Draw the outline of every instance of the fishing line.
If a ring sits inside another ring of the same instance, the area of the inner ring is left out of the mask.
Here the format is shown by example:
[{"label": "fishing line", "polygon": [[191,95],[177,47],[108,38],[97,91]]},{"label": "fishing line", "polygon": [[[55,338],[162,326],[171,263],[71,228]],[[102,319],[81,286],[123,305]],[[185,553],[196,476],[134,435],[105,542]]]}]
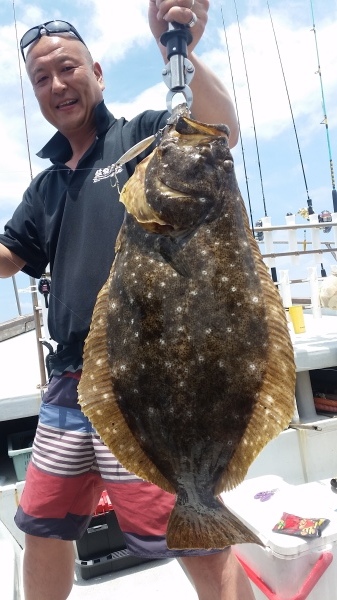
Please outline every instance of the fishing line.
[{"label": "fishing line", "polygon": [[303,176],[307,197],[308,213],[313,215],[312,201],[309,194],[306,176],[299,141],[291,102],[287,83],[284,70],[278,43],[270,8],[268,0],[267,0],[267,4],[271,23],[272,28],[275,42],[277,50],[285,88],[287,96],[292,119],[293,126],[296,139],[297,145]]},{"label": "fishing line", "polygon": [[248,75],[244,49],[243,44],[238,14],[236,0],[233,0],[234,2],[238,28],[240,40],[243,59],[245,70],[246,80],[250,103],[254,133],[256,150],[259,170],[260,177],[260,181],[263,203],[265,216],[267,216],[267,211],[264,192],[263,180],[262,175],[261,166],[257,136],[255,121],[253,106]]},{"label": "fishing line", "polygon": [[328,148],[330,168],[331,179],[332,185],[332,194],[333,206],[334,212],[337,212],[337,192],[335,187],[335,183],[334,170],[332,156],[328,123],[323,84],[320,62],[316,30],[314,14],[313,6],[313,2],[314,1],[310,0],[311,11],[312,17],[312,24],[313,26],[312,30],[314,34],[316,51],[318,66],[318,71],[316,72],[319,76],[322,101],[323,115],[323,121],[320,123],[325,125],[326,135]]},{"label": "fishing line", "polygon": [[254,227],[250,194],[245,157],[245,153],[243,145],[242,133],[240,123],[237,99],[231,59],[229,49],[227,34],[224,19],[222,7],[221,6],[221,11],[223,26],[225,37],[226,45],[228,56],[230,72],[233,90],[233,93],[236,110],[238,123],[240,141],[245,177],[247,192],[249,209],[252,229],[254,235]]},{"label": "fishing line", "polygon": [[[41,323],[38,314],[38,298],[36,290],[36,279],[29,275],[33,310],[33,315],[35,327],[35,334],[36,338],[39,363],[40,378],[42,389],[46,384],[46,378],[44,354],[40,341],[42,337],[42,332]],[[26,142],[26,146],[28,155],[28,159],[31,181],[33,178],[31,156],[29,143],[25,104],[23,88],[22,72],[20,60],[19,44],[15,6],[15,1],[13,0],[12,7],[13,5],[13,11],[15,32],[20,82],[21,96],[25,130]],[[11,280],[14,282],[14,275]]]},{"label": "fishing line", "polygon": [[23,114],[25,131],[26,141],[26,145],[29,165],[31,180],[33,179],[32,165],[30,149],[29,143],[27,122],[26,113],[25,101],[24,97],[23,84],[22,72],[20,59],[19,46],[19,41],[18,36],[16,15],[15,6],[15,0],[13,0],[13,7],[14,23],[16,40],[17,52],[19,71],[20,85],[22,105]]}]

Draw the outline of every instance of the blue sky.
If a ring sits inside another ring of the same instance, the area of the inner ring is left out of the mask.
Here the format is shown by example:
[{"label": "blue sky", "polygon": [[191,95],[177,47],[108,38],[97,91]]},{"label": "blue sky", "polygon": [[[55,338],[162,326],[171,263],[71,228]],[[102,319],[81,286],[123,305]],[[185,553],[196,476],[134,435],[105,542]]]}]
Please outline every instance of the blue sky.
[{"label": "blue sky", "polygon": [[[234,0],[210,0],[209,22],[204,36],[196,50],[233,93],[222,15],[225,23],[241,128],[249,191],[254,221],[264,216],[263,194],[272,224],[283,224],[286,212],[295,213],[307,204],[307,195],[286,91],[266,0],[236,0],[240,29],[237,23]],[[167,88],[161,80],[162,60],[147,26],[147,0],[129,0],[122,2],[107,0],[87,0],[59,1],[53,5],[45,0],[15,0],[18,37],[34,25],[56,18],[64,19],[74,24],[103,68],[106,83],[105,100],[115,115],[129,118],[146,108],[165,109]],[[295,122],[309,193],[315,212],[332,209],[330,168],[325,126],[321,124],[323,119],[322,101],[312,20],[310,0],[268,0]],[[12,0],[0,0],[0,45],[1,59],[0,129],[3,146],[0,173],[0,230],[10,217],[30,179],[20,86],[20,78]],[[337,0],[313,1],[319,55],[333,160],[337,161],[337,69]],[[52,127],[43,120],[23,68],[22,79],[27,117],[28,136],[34,176],[46,165],[34,155],[53,133]],[[0,322],[18,315],[10,281],[0,280]],[[244,173],[241,147],[239,143],[233,153],[241,192],[247,204],[247,185]],[[24,312],[32,312],[29,293],[19,292]],[[29,278],[20,274],[17,280],[19,289],[25,290],[29,284]],[[326,269],[332,260],[327,257],[324,261]],[[299,216],[296,222],[304,222]],[[247,82],[244,59],[248,74]],[[260,161],[259,168],[256,144]]]}]

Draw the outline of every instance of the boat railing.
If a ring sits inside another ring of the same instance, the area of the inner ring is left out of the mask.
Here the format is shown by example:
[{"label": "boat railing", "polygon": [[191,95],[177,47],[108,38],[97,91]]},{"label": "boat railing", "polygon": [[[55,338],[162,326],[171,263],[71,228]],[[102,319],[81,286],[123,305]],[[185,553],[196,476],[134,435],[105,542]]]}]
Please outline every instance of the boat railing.
[{"label": "boat railing", "polygon": [[[29,331],[35,329],[38,353],[41,385],[43,387],[46,383],[46,372],[45,361],[42,342],[45,339],[42,332],[44,325],[45,315],[39,298],[37,281],[34,277],[29,277],[29,286],[24,289],[19,289],[17,283],[17,278],[14,274],[11,279],[17,308],[17,316],[0,324],[0,342],[4,340]],[[32,311],[28,314],[23,314],[22,306],[20,298],[20,293],[29,293],[32,300]]]},{"label": "boat railing", "polygon": [[[306,254],[310,254],[321,255],[325,253],[337,252],[337,213],[333,213],[332,217],[336,217],[331,221],[327,222],[319,222],[316,214],[309,216],[310,221],[304,224],[295,223],[293,219],[282,225],[272,225],[270,218],[266,217],[261,220],[263,224],[254,228],[258,240],[261,233],[264,239],[265,249],[262,253],[264,258],[273,258],[285,256],[298,256]],[[284,231],[288,232],[287,239],[275,241],[274,233],[278,231]],[[289,248],[286,252],[281,252],[274,249],[274,243],[281,244],[288,244]],[[306,234],[303,240],[296,240],[296,233],[300,231],[308,232],[312,239],[307,239]],[[319,237],[321,232],[326,234],[331,232],[334,240],[330,241],[323,240]],[[310,250],[305,247],[311,244],[314,247]],[[303,246],[302,250],[297,249],[299,244]],[[325,244],[326,248],[322,248]],[[270,265],[272,261],[268,261]],[[295,215],[290,216],[295,218]]]},{"label": "boat railing", "polygon": [[[273,225],[270,217],[265,217],[261,219],[258,226],[254,227],[254,235],[259,244],[260,250],[265,263],[269,268],[274,281],[278,287],[285,307],[299,301],[308,305],[318,316],[320,311],[319,288],[319,283],[329,272],[328,266],[337,262],[337,213],[333,213],[328,221],[320,221],[318,214],[308,215],[306,222],[296,223],[296,215],[286,215],[284,224]],[[302,283],[302,291],[301,298],[295,298],[294,285]]]}]

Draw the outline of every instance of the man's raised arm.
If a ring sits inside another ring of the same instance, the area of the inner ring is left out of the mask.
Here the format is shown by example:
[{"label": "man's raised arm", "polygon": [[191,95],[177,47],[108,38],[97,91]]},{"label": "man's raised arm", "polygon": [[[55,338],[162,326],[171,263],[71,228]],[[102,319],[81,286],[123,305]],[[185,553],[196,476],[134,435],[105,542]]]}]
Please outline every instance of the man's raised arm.
[{"label": "man's raised arm", "polygon": [[174,21],[186,25],[192,20],[194,24],[191,30],[193,38],[191,43],[188,47],[188,58],[193,64],[196,70],[190,85],[193,94],[193,100],[191,111],[194,118],[209,123],[224,123],[230,128],[230,136],[229,143],[230,147],[234,147],[238,140],[239,128],[235,108],[228,90],[215,73],[208,68],[194,53],[194,49],[204,33],[208,16],[209,0],[149,0],[149,20],[150,28],[165,62],[167,62],[166,55],[166,48],[160,42],[161,35],[167,30],[169,21]]}]

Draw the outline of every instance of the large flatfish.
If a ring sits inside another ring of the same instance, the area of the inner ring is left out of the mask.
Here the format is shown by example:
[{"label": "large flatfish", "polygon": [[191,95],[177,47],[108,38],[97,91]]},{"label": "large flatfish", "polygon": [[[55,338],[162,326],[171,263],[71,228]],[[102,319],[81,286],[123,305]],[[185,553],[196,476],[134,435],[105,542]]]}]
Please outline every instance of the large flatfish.
[{"label": "large flatfish", "polygon": [[105,443],[128,470],[176,495],[176,502],[168,524],[167,543],[170,548],[221,548],[236,543],[260,541],[224,505],[217,495],[238,485],[244,478],[251,463],[268,442],[286,428],[293,414],[295,373],[293,351],[279,294],[262,259],[256,242],[251,232],[244,204],[238,188],[228,143],[228,128],[223,125],[206,125],[181,114],[168,126],[158,147],[138,167],[122,191],[121,198],[126,207],[126,215],[117,241],[116,256],[107,282],[99,294],[85,346],[83,373],[79,388],[80,405]]}]

